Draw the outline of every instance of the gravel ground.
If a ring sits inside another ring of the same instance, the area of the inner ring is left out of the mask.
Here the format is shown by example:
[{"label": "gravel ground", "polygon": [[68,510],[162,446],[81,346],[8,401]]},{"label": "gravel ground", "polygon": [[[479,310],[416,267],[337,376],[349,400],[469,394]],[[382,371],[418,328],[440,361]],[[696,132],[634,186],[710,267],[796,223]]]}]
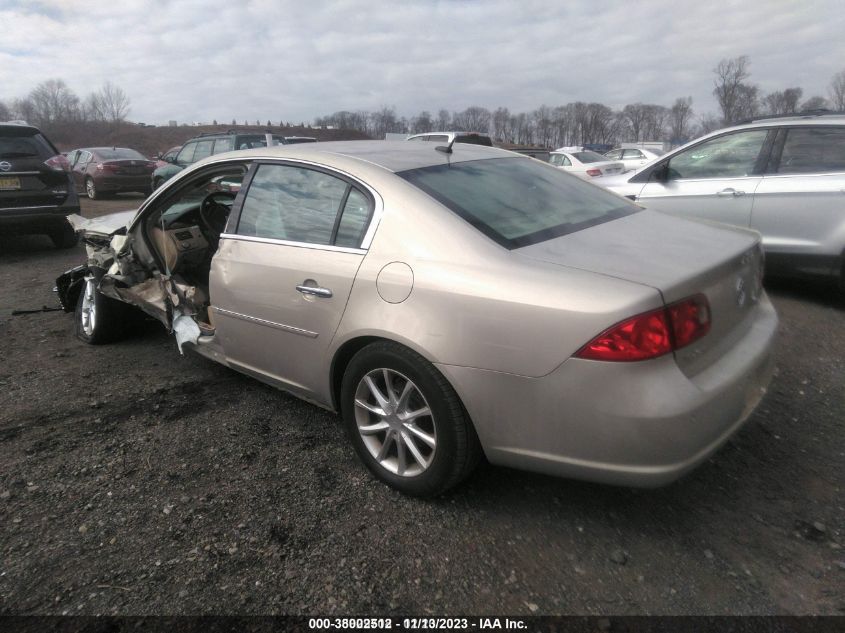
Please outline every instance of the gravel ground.
[{"label": "gravel ground", "polygon": [[[151,323],[126,342],[104,347],[87,347],[72,336],[72,316],[57,311],[11,316],[11,310],[55,306],[54,277],[84,259],[82,248],[59,252],[43,237],[0,238],[0,601],[0,614],[386,614],[395,613],[440,614],[841,614],[845,612],[845,532],[843,486],[845,478],[845,302],[829,287],[804,284],[768,284],[782,321],[777,346],[778,371],[767,398],[744,429],[699,470],[666,489],[639,491],[595,485],[484,466],[459,489],[431,502],[404,498],[371,479],[348,445],[336,416],[191,354],[182,357],[160,325]],[[134,207],[139,197],[82,203],[87,216]]]}]

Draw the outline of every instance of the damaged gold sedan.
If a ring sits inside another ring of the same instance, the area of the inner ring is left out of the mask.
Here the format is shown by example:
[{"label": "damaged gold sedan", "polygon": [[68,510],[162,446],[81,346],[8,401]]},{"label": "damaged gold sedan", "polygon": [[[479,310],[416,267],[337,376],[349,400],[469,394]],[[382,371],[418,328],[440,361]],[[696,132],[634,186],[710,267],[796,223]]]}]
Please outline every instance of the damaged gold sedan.
[{"label": "damaged gold sedan", "polygon": [[491,463],[623,485],[652,486],[668,483],[703,462],[743,424],[760,400],[771,375],[771,344],[778,320],[761,286],[763,263],[758,233],[715,226],[649,211],[540,162],[502,150],[474,145],[362,141],[273,147],[217,155],[195,164],[154,192],[138,211],[93,219],[69,218],[86,244],[88,261],[56,280],[62,306],[76,313],[77,337],[93,345],[120,339],[143,312],[164,324],[180,346],[342,414],[350,439],[362,461],[378,478],[409,495],[434,495],[454,485],[470,472],[483,453]]}]

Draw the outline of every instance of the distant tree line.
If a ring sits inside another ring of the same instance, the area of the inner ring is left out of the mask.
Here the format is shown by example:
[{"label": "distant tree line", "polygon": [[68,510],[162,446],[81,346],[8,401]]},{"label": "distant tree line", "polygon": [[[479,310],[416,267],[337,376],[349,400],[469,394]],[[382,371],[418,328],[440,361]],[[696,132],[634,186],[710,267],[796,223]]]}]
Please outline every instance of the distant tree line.
[{"label": "distant tree line", "polygon": [[777,115],[829,108],[845,112],[845,69],[835,75],[830,84],[829,99],[816,95],[802,101],[803,91],[800,87],[787,88],[764,95],[757,85],[750,83],[750,62],[747,56],[721,60],[714,70],[714,94],[720,110],[719,114],[707,113],[697,116],[693,110],[691,97],[678,97],[671,106],[635,102],[615,110],[601,103],[573,102],[558,106],[543,105],[533,111],[514,113],[504,106],[492,110],[479,106],[472,106],[463,111],[451,112],[442,108],[435,114],[427,110],[411,117],[399,116],[394,107],[384,106],[375,112],[361,111],[341,111],[314,119],[314,126],[356,130],[375,138],[383,138],[385,133],[424,133],[434,131],[474,131],[488,134],[500,142],[554,147],[591,144],[617,144],[621,142],[663,141],[675,146],[695,137],[751,117],[769,114]]},{"label": "distant tree line", "polygon": [[0,120],[21,119],[41,127],[48,128],[57,125],[69,123],[100,122],[118,123],[124,121],[130,111],[130,99],[122,89],[109,81],[105,82],[100,90],[90,93],[86,98],[82,99],[60,79],[49,79],[36,86],[27,96],[15,99],[8,103],[0,102]]}]

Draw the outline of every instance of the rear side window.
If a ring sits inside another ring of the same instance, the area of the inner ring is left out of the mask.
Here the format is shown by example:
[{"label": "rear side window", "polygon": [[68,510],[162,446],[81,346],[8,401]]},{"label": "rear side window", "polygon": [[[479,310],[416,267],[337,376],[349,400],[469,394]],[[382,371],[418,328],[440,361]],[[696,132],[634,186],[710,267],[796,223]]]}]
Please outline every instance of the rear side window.
[{"label": "rear side window", "polygon": [[199,141],[196,145],[196,149],[193,158],[192,162],[197,162],[211,155],[212,153],[212,149],[214,144],[214,140],[209,140],[205,141]]},{"label": "rear side window", "polygon": [[342,217],[343,233],[337,232],[344,243],[337,245],[350,246],[360,230],[360,209],[357,209],[351,186],[345,181],[320,171],[287,165],[261,164],[253,177],[241,211],[237,232],[242,235],[321,245],[332,245],[339,211],[345,203]]},{"label": "rear side window", "polygon": [[216,154],[227,152],[232,150],[234,145],[234,141],[232,137],[226,137],[217,139],[214,144],[213,153]]},{"label": "rear side window", "polygon": [[845,172],[845,127],[809,127],[807,128],[793,128],[788,130],[777,171],[778,174],[793,174]]},{"label": "rear side window", "polygon": [[549,162],[556,166],[571,166],[571,162],[565,155],[559,154],[551,154]]},{"label": "rear side window", "polygon": [[509,249],[530,245],[637,212],[639,208],[612,194],[537,161],[520,158],[501,158],[446,164],[401,172],[397,174],[436,199],[492,239]]}]

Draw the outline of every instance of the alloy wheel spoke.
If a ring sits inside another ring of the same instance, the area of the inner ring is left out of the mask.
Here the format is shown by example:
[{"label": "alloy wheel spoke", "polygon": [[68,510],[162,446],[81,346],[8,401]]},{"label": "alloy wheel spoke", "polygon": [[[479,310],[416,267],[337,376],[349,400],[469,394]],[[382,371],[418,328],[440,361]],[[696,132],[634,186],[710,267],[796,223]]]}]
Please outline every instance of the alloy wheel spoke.
[{"label": "alloy wheel spoke", "polygon": [[428,463],[419,450],[412,436],[403,432],[402,437],[406,446],[420,466],[424,468],[428,467]]},{"label": "alloy wheel spoke", "polygon": [[383,417],[386,415],[383,409],[377,406],[368,403],[360,399],[356,398],[355,402],[356,406],[364,409],[378,416]]},{"label": "alloy wheel spoke", "polygon": [[364,379],[371,393],[376,399],[379,405],[383,410],[388,403],[388,400],[382,393],[371,377],[368,374]]},{"label": "alloy wheel spoke", "polygon": [[401,435],[397,435],[396,439],[398,464],[397,474],[403,475],[407,469],[407,465],[406,444],[403,437]]},{"label": "alloy wheel spoke", "polygon": [[426,406],[421,408],[414,411],[407,412],[403,412],[400,416],[403,422],[407,423],[412,421],[420,417],[429,416],[431,415],[431,411],[429,407]]},{"label": "alloy wheel spoke", "polygon": [[384,368],[382,371],[385,384],[385,388],[387,397],[390,403],[396,403],[396,396],[392,385],[391,374],[390,370]]},{"label": "alloy wheel spoke", "polygon": [[376,460],[380,462],[385,459],[389,451],[391,443],[394,441],[394,435],[392,431],[388,431],[386,435],[380,451],[379,452],[376,458]]},{"label": "alloy wheel spoke", "polygon": [[363,426],[358,426],[359,430],[362,435],[371,435],[388,430],[389,428],[389,423],[381,421],[374,424]]},{"label": "alloy wheel spoke", "polygon": [[436,444],[436,441],[434,436],[424,431],[418,427],[414,424],[405,424],[405,428],[411,433],[418,438],[428,445],[429,447],[434,448]]},{"label": "alloy wheel spoke", "polygon": [[409,380],[407,380],[397,402],[397,411],[402,412],[407,411],[408,401],[411,395],[415,390],[414,384]]}]

